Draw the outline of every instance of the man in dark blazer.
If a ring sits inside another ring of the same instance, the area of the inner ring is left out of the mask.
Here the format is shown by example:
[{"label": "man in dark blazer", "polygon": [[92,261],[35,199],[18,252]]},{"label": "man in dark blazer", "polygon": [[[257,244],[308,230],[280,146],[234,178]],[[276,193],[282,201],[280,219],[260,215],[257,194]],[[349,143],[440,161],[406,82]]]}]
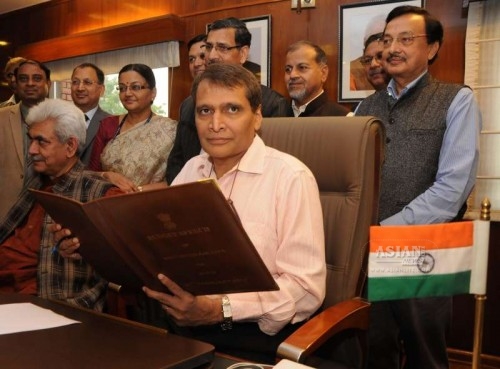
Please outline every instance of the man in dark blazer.
[{"label": "man in dark blazer", "polygon": [[101,120],[111,115],[99,107],[99,99],[103,95],[105,90],[104,83],[104,74],[102,70],[92,63],[84,63],[77,66],[73,71],[71,78],[71,93],[72,99],[75,105],[82,110],[85,115],[87,130],[86,141],[82,152],[79,159],[87,166],[89,162],[95,136],[98,130]]},{"label": "man in dark blazer", "polygon": [[16,90],[20,99],[20,103],[0,109],[0,224],[5,215],[16,201],[24,186],[31,170],[28,152],[28,144],[27,127],[25,120],[31,108],[47,98],[50,86],[50,70],[40,62],[32,60],[24,60],[16,70]]},{"label": "man in dark blazer", "polygon": [[286,56],[285,75],[284,79],[290,96],[292,100],[291,106],[288,112],[288,116],[302,117],[313,116],[344,116],[350,113],[348,109],[334,102],[329,100],[327,95],[323,88],[329,72],[326,54],[319,46],[307,41],[298,41],[288,47]]}]

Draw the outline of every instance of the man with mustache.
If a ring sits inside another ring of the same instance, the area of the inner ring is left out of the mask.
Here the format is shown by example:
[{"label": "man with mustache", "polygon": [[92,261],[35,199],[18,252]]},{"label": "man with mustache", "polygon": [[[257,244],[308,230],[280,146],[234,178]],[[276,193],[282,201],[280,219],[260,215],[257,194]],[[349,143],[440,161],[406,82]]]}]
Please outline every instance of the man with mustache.
[{"label": "man with mustache", "polygon": [[86,129],[84,116],[80,109],[70,102],[62,100],[47,99],[31,109],[25,120],[28,130],[30,160],[33,171],[17,201],[0,224],[0,292],[11,292],[35,295],[45,298],[58,299],[81,307],[98,310],[102,310],[104,304],[107,285],[83,259],[63,259],[54,248],[55,242],[53,235],[49,230],[51,220],[39,203],[35,202],[28,188],[51,192],[83,202],[107,195],[117,194],[122,192],[96,173],[84,170],[84,166],[77,158],[85,143]]},{"label": "man with mustache", "polygon": [[16,90],[20,100],[19,104],[0,109],[0,159],[0,167],[2,172],[0,176],[0,220],[4,217],[17,198],[28,178],[30,167],[27,162],[29,158],[28,149],[27,127],[25,119],[30,109],[48,96],[50,85],[50,70],[40,62],[32,60],[26,60],[21,62],[16,70],[15,75],[17,85]]},{"label": "man with mustache", "polygon": [[[386,14],[377,14],[368,21],[363,39],[363,55],[351,61],[349,70],[350,74],[350,90],[352,91],[373,90],[373,84],[368,75],[366,65],[363,61],[365,51],[367,46],[372,35],[378,34],[382,34],[385,24],[385,20]],[[372,37],[371,41],[373,41]]]},{"label": "man with mustache", "polygon": [[375,90],[377,91],[385,88],[390,79],[390,77],[383,68],[382,61],[382,56],[383,48],[380,41],[382,33],[369,36],[365,43],[363,55],[360,61],[364,67],[366,74],[368,80]]},{"label": "man with mustache", "polygon": [[289,46],[287,50],[284,81],[292,101],[288,116],[302,117],[313,116],[344,116],[350,113],[348,109],[332,101],[328,101],[328,96],[324,90],[323,86],[328,76],[329,71],[325,52],[319,46],[307,41],[298,41]]},{"label": "man with mustache", "polygon": [[[379,221],[381,225],[412,225],[448,222],[461,218],[465,209],[465,204],[474,184],[478,163],[481,116],[472,91],[466,86],[437,81],[429,74],[428,65],[435,61],[443,40],[443,28],[441,23],[424,9],[412,6],[401,6],[391,10],[386,19],[386,24],[381,40],[383,46],[382,57],[384,68],[392,78],[386,88],[376,92],[361,102],[356,111],[356,115],[373,115],[381,119],[386,129],[386,152],[382,175],[379,209]],[[450,325],[452,305],[451,297],[426,297],[426,298],[373,302],[371,309],[369,336],[369,368],[400,369],[401,351],[406,357],[405,368],[414,369],[448,368],[447,347],[447,336]]]}]

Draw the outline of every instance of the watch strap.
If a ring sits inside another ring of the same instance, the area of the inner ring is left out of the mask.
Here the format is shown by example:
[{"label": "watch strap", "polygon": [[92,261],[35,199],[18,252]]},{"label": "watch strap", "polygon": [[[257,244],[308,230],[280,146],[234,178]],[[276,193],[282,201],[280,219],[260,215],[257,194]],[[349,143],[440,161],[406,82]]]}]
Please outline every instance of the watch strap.
[{"label": "watch strap", "polygon": [[221,323],[221,329],[224,331],[232,329],[232,311],[230,303],[228,296],[224,295],[222,298],[222,307],[223,319]]}]

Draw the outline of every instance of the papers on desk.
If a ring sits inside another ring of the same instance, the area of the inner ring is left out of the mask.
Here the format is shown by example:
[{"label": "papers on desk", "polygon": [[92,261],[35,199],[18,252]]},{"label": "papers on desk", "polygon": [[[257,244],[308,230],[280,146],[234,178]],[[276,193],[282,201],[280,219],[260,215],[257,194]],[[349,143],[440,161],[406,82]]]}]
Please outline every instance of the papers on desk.
[{"label": "papers on desk", "polygon": [[78,323],[78,321],[70,319],[58,314],[30,303],[17,303],[13,304],[6,304],[0,305],[0,335],[6,334],[52,328]]},{"label": "papers on desk", "polygon": [[304,365],[299,363],[293,362],[287,359],[281,359],[279,363],[274,366],[266,364],[261,364],[246,362],[240,362],[233,364],[225,369],[313,369],[312,367]]},{"label": "papers on desk", "polygon": [[313,369],[312,367],[302,364],[294,362],[291,361],[287,359],[282,359],[278,364],[274,366],[274,369]]}]

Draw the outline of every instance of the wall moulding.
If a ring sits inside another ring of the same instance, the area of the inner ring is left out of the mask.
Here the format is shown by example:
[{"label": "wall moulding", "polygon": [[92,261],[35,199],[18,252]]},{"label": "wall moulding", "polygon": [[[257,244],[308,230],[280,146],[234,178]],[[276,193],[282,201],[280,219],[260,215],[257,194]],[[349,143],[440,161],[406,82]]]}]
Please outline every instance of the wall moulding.
[{"label": "wall moulding", "polygon": [[170,41],[184,41],[185,35],[185,24],[184,20],[173,14],[143,20],[76,34],[60,37],[50,39],[20,46],[15,49],[15,55],[21,55],[27,58],[32,58],[44,62],[102,52],[138,46],[148,44]]}]

